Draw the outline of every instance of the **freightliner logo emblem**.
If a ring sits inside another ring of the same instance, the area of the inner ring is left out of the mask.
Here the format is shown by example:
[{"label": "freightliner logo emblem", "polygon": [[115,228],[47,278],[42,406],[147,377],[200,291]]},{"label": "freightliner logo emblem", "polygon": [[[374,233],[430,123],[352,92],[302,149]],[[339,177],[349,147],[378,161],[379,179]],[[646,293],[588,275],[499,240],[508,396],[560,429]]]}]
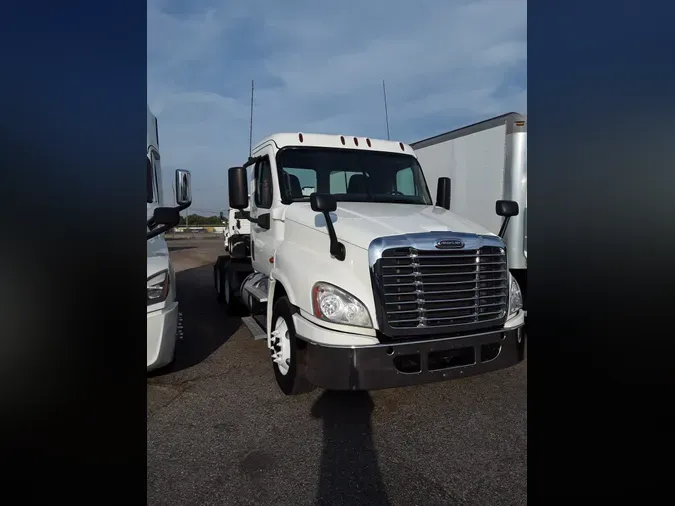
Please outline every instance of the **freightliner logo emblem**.
[{"label": "freightliner logo emblem", "polygon": [[456,239],[447,239],[445,240],[440,240],[436,242],[435,247],[439,249],[458,249],[464,247],[463,241]]}]

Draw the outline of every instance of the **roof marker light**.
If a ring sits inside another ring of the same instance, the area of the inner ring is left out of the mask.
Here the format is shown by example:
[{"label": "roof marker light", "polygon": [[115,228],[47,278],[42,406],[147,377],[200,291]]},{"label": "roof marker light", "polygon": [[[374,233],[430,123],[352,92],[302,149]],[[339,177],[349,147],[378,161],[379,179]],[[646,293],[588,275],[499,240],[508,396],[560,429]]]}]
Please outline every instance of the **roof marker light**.
[{"label": "roof marker light", "polygon": [[355,136],[354,138],[354,142],[357,147],[358,145],[358,140]]},{"label": "roof marker light", "polygon": [[345,145],[345,140],[344,136],[340,136],[340,138],[342,145]]},{"label": "roof marker light", "polygon": [[301,133],[299,133],[298,136],[300,142],[302,143],[303,141],[303,134]]},{"label": "roof marker light", "polygon": [[405,151],[405,148],[402,142],[399,142],[399,145],[402,151]]},{"label": "roof marker light", "polygon": [[370,146],[371,148],[371,142],[369,138],[368,139],[367,137],[366,142],[369,148]]}]

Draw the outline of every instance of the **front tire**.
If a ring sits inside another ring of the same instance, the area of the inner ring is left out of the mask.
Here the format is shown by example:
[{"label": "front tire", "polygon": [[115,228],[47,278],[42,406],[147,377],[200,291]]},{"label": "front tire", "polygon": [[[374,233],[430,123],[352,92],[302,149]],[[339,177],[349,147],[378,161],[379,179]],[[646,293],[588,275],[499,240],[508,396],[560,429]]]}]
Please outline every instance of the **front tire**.
[{"label": "front tire", "polygon": [[299,347],[300,342],[297,338],[292,317],[293,313],[292,307],[287,297],[281,297],[274,303],[272,323],[273,327],[272,336],[274,349],[271,350],[273,359],[272,364],[277,384],[285,395],[296,395],[311,392],[315,387],[306,379],[304,362],[301,349]]}]

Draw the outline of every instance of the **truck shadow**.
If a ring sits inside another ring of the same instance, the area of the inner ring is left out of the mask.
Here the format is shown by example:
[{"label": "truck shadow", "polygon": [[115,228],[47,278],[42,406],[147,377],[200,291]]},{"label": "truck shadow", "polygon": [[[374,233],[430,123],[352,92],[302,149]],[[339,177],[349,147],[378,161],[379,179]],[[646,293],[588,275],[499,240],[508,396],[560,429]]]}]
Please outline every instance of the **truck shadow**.
[{"label": "truck shadow", "polygon": [[369,393],[364,391],[343,392],[333,391],[324,391],[311,408],[311,417],[323,420],[323,449],[320,463],[317,505],[350,504],[369,504],[390,505],[380,471],[372,434],[371,416],[374,404]]},{"label": "truck shadow", "polygon": [[223,305],[217,303],[213,277],[213,267],[211,264],[176,272],[177,297],[179,302],[179,308],[182,318],[182,338],[177,339],[174,363],[167,367],[149,374],[149,377],[159,376],[187,369],[204,361],[230,338],[237,330],[241,323],[241,319],[228,316]]}]

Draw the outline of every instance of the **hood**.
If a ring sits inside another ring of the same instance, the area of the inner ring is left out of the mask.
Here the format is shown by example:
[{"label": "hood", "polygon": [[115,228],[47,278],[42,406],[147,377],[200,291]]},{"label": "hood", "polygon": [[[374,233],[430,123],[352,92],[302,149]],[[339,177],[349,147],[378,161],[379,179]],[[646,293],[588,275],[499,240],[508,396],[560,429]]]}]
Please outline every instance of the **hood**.
[{"label": "hood", "polygon": [[160,235],[147,241],[147,278],[163,270],[169,269],[169,252],[167,243]]},{"label": "hood", "polygon": [[[374,239],[380,237],[425,232],[454,232],[495,236],[489,230],[440,207],[403,204],[359,202],[338,202],[338,210],[331,214],[336,234],[341,241],[366,249]],[[312,211],[309,203],[294,203],[287,208],[285,219],[320,231],[327,235],[324,219],[321,214]]]}]

